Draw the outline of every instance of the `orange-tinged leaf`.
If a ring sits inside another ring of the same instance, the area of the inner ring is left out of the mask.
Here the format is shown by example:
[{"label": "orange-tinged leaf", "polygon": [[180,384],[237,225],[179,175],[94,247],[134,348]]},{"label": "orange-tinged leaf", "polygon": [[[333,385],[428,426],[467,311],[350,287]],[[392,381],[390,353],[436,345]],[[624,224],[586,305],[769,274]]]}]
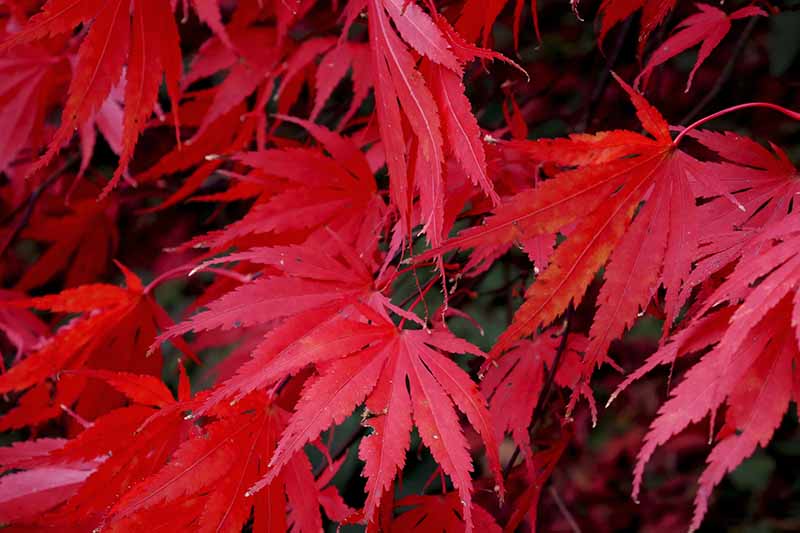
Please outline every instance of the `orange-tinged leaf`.
[{"label": "orange-tinged leaf", "polygon": [[[454,249],[524,242],[567,229],[567,238],[548,259],[548,265],[526,292],[526,298],[509,327],[499,338],[490,355],[496,357],[518,340],[553,322],[570,303],[577,305],[598,270],[615,254],[604,275],[607,284],[600,296],[598,318],[591,332],[592,339],[585,360],[585,378],[589,377],[596,365],[607,361],[606,352],[611,341],[623,333],[649,301],[661,283],[667,288],[666,301],[668,324],[672,322],[683,300],[680,291],[689,274],[699,238],[698,214],[694,204],[694,191],[704,169],[700,163],[674,146],[667,123],[657,110],[623,81],[616,79],[631,98],[642,126],[653,138],[626,131],[601,132],[594,135],[578,134],[565,139],[510,142],[507,147],[546,162],[551,161],[565,168],[533,189],[521,192],[496,209],[483,226],[470,228],[442,245],[419,256],[416,260],[425,260]],[[644,199],[646,206],[637,216],[637,222],[629,229],[636,210]],[[640,275],[636,263],[649,260],[646,274]],[[701,183],[713,189],[716,185],[706,176]],[[640,252],[649,249],[646,260]]]}]

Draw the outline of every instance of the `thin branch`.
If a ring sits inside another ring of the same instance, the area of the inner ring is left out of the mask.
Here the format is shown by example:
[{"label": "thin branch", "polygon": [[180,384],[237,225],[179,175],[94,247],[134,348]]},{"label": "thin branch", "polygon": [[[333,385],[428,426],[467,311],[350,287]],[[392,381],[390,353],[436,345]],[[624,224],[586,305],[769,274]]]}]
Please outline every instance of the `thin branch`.
[{"label": "thin branch", "polygon": [[583,116],[575,129],[579,132],[585,131],[589,127],[600,100],[605,91],[610,78],[610,74],[618,60],[632,23],[632,18],[628,17],[619,32],[614,47],[609,56],[607,56],[604,68],[597,80],[586,106]]},{"label": "thin branch", "polygon": [[[70,156],[38,186],[31,194],[26,204],[23,212],[13,229],[9,234],[4,241],[0,242],[0,254],[2,254],[6,249],[18,236],[20,232],[24,229],[33,213],[35,207],[42,195],[63,173],[66,169],[78,160],[78,156]],[[9,220],[18,212],[19,209],[12,211],[4,221]]]},{"label": "thin branch", "polygon": [[550,483],[548,490],[560,512],[564,517],[571,529],[573,533],[581,533],[581,530],[577,522],[574,518],[553,486]]}]

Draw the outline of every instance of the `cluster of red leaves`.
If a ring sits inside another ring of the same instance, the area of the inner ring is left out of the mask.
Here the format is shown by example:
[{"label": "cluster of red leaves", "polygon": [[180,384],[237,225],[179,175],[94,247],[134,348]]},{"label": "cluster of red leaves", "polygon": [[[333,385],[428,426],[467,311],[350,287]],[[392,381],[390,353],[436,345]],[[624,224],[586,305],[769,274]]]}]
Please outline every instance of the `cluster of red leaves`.
[{"label": "cluster of red leaves", "polygon": [[[638,497],[646,464],[659,446],[709,415],[713,446],[699,483],[690,530],[699,528],[713,489],[728,472],[769,441],[791,401],[800,402],[800,219],[793,199],[800,191],[799,173],[782,150],[733,133],[698,129],[710,118],[676,129],[640,92],[657,68],[684,50],[701,45],[685,89],[737,20],[769,14],[751,5],[729,11],[703,4],[649,55],[632,86],[613,74],[642,127],[530,140],[524,112],[511,95],[503,105],[509,127],[490,134],[481,129],[463,82],[499,65],[522,78],[526,70],[490,47],[492,28],[506,8],[505,0],[450,2],[400,0],[191,2],[181,6],[187,26],[176,23],[175,5],[162,0],[13,0],[0,7],[0,170],[5,175],[0,200],[8,210],[0,230],[3,280],[16,280],[13,290],[0,292],[0,326],[7,369],[0,377],[0,391],[9,400],[0,427],[26,437],[0,449],[0,521],[11,531],[241,531],[320,531],[325,521],[366,524],[369,531],[512,531],[526,521],[535,528],[539,496],[572,438],[572,414],[582,398],[596,421],[592,376],[605,363],[621,370],[608,351],[644,313],[664,321],[660,348],[623,381],[615,395],[656,367],[701,354],[662,406],[645,437],[633,474],[633,497]],[[521,305],[488,353],[451,331],[482,278],[518,244],[527,254],[532,278]],[[146,263],[158,276],[147,286],[117,258],[122,214],[135,217],[166,216]],[[676,2],[603,0],[599,44],[614,26],[641,8],[640,55]],[[215,274],[177,325],[153,295],[163,281],[202,272]],[[412,445],[427,449],[442,493],[406,494],[401,480]],[[170,210],[212,204],[211,219],[238,211],[238,219],[190,235],[168,220]],[[356,504],[346,501],[334,482],[351,447],[356,448],[367,495]],[[185,366],[207,366],[196,353],[210,346],[230,350],[222,362],[191,384]],[[565,413],[541,432],[554,391],[568,391]],[[517,0],[511,16],[515,46],[529,32],[522,23],[526,3]],[[583,329],[572,319],[592,285],[600,284]],[[40,244],[45,250],[23,270],[22,241]],[[116,157],[112,168],[102,167],[95,127]],[[357,432],[338,444],[333,430],[360,416]],[[500,445],[508,434],[516,450],[504,466]],[[798,121],[800,114],[770,103],[740,105],[768,107]],[[152,135],[148,150],[136,149],[141,134]],[[536,2],[532,2],[533,32],[540,37]],[[31,290],[58,288],[53,295],[31,296]],[[120,271],[124,288],[106,281]],[[402,284],[416,286],[407,299]]]}]

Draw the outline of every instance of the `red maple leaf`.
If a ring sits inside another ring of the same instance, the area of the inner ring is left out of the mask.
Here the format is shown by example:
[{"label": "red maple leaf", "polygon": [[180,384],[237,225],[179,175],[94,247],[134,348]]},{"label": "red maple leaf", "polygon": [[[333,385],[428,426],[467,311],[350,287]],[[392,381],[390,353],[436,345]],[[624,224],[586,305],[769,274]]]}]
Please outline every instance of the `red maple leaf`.
[{"label": "red maple leaf", "polygon": [[[689,425],[711,415],[711,432],[717,431],[714,422],[716,411],[721,407],[726,406],[725,421],[715,438],[716,443],[708,458],[695,501],[695,511],[690,530],[697,530],[707,509],[711,492],[727,472],[731,471],[760,446],[765,446],[782,420],[790,401],[798,401],[794,368],[800,359],[798,319],[799,306],[797,277],[800,272],[800,256],[797,252],[800,241],[800,225],[795,214],[768,229],[756,242],[765,246],[763,254],[753,261],[739,263],[730,275],[708,298],[698,314],[710,313],[707,317],[691,322],[673,341],[651,357],[647,364],[624,383],[621,388],[658,364],[671,364],[675,358],[713,346],[687,373],[683,381],[672,390],[669,400],[663,404],[646,437],[636,465],[633,495],[638,498],[645,465],[656,449]],[[729,307],[715,309],[716,302],[727,302]]]},{"label": "red maple leaf", "polygon": [[292,522],[298,531],[307,532],[319,531],[322,526],[319,504],[320,496],[308,458],[301,452],[291,457],[283,474],[261,491],[247,490],[266,473],[280,432],[286,423],[287,412],[265,400],[265,394],[256,394],[238,403],[237,408],[217,409],[216,415],[218,419],[208,424],[177,448],[167,464],[123,494],[110,511],[107,522],[111,531],[128,531],[139,528],[153,520],[168,520],[175,507],[188,506],[192,529],[199,531],[239,531],[254,511],[254,529],[264,531],[285,531]]},{"label": "red maple leaf", "polygon": [[68,64],[63,58],[54,54],[52,48],[57,48],[57,43],[46,43],[40,46],[21,46],[0,57],[0,121],[3,125],[0,135],[0,172],[6,172],[11,176],[18,159],[29,160],[34,156],[25,151],[35,152],[45,139],[47,114],[59,103],[59,87],[66,85],[68,77]]},{"label": "red maple leaf", "polygon": [[[369,491],[363,519],[370,521],[380,498],[403,467],[413,420],[424,442],[468,506],[471,499],[471,457],[454,406],[464,413],[486,442],[487,453],[500,490],[499,462],[494,436],[483,399],[469,376],[442,352],[482,354],[480,350],[444,330],[400,330],[389,320],[388,311],[421,324],[418,317],[393,305],[377,288],[386,282],[374,281],[367,254],[357,254],[331,233],[332,240],[326,245],[259,248],[222,258],[268,265],[268,273],[207,305],[207,309],[166,333],[166,337],[193,330],[271,325],[271,329],[236,374],[215,388],[197,415],[213,412],[217,405],[240,401],[253,391],[277,388],[290,376],[308,376],[300,371],[312,365],[318,372],[309,378],[281,437],[266,476],[252,488],[253,492],[270,484],[292,458],[330,426],[341,422],[362,402],[373,416],[365,422],[376,431],[364,440],[361,449]],[[466,506],[466,523],[472,523]]]},{"label": "red maple leaf", "polygon": [[[40,439],[0,452],[0,462],[4,468],[24,469],[21,473],[0,486],[0,501],[9,494],[15,494],[17,509],[13,520],[17,525],[77,532],[95,528],[106,522],[111,505],[133,485],[156,472],[191,430],[182,413],[183,405],[190,406],[188,377],[182,371],[179,382],[179,402],[175,401],[162,381],[152,376],[102,371],[93,371],[85,375],[103,380],[128,398],[134,405],[114,410],[99,417],[75,438],[68,441],[48,439]],[[30,482],[55,474],[54,485],[50,488]]]},{"label": "red maple leaf", "polygon": [[767,16],[766,12],[756,6],[749,6],[735,11],[729,15],[719,9],[709,5],[697,3],[697,7],[701,12],[690,16],[682,21],[678,26],[679,31],[666,40],[650,57],[646,66],[635,80],[634,86],[638,88],[641,79],[645,86],[654,68],[680,53],[700,43],[701,45],[697,58],[687,80],[686,93],[691,87],[693,78],[697,70],[731,29],[731,21],[738,19],[759,15]]},{"label": "red maple leaf", "polygon": [[[557,385],[565,387],[578,387],[580,379],[580,354],[585,350],[587,338],[579,335],[570,335],[567,341],[560,336],[553,336],[551,331],[546,331],[531,341],[527,340],[518,341],[498,362],[497,366],[492,365],[481,382],[481,391],[488,400],[497,438],[499,442],[506,432],[510,433],[514,441],[523,452],[522,456],[532,468],[535,455],[531,447],[529,431],[537,405],[542,401],[541,395],[547,378],[552,371],[556,373],[551,377]],[[561,342],[569,342],[563,346],[563,353],[559,356],[558,367],[553,368]]]},{"label": "red maple leaf", "polygon": [[[484,440],[490,464],[500,491],[502,482],[494,437],[485,403],[467,374],[441,352],[481,354],[480,350],[445,331],[396,330],[388,324],[383,327],[384,337],[365,349],[332,359],[330,352],[317,352],[316,357],[304,359],[322,368],[320,374],[309,380],[281,438],[271,464],[273,468],[256,488],[270,482],[281,470],[289,459],[331,425],[342,422],[360,403],[365,402],[367,415],[365,422],[373,431],[361,443],[359,454],[365,465],[368,495],[364,513],[364,520],[371,521],[380,499],[404,465],[413,419],[422,439],[445,474],[449,475],[460,497],[466,530],[471,530],[471,463],[467,441],[462,433],[454,405],[465,414]],[[272,374],[271,364],[262,371]],[[285,365],[278,358],[273,365]]]},{"label": "red maple leaf", "polygon": [[[278,148],[237,154],[234,160],[253,168],[249,173],[232,176],[239,184],[247,186],[246,195],[259,197],[253,208],[240,220],[219,231],[195,239],[191,244],[221,250],[245,238],[267,234],[280,235],[295,234],[295,240],[301,242],[315,234],[325,237],[328,231],[333,231],[345,241],[354,243],[372,237],[363,235],[366,227],[370,231],[384,216],[385,207],[377,194],[377,187],[368,160],[353,141],[314,123],[279,114],[282,120],[300,125],[310,133],[331,156],[326,156],[319,148]],[[231,199],[239,199],[234,190],[229,190]],[[219,195],[210,199],[219,200],[224,197]]]},{"label": "red maple leaf", "polygon": [[[610,29],[637,11],[642,9],[639,37],[639,45],[638,50],[640,57],[650,35],[665,19],[675,6],[677,0],[603,0],[599,9],[599,14],[602,18],[599,39],[601,43]],[[574,0],[572,5],[577,6],[578,1]]]},{"label": "red maple leaf", "polygon": [[[162,363],[160,352],[147,357],[148,351],[159,330],[171,326],[171,320],[145,291],[138,277],[123,267],[128,288],[102,284],[87,285],[65,290],[60,294],[2,303],[8,305],[27,307],[58,313],[83,314],[65,325],[44,345],[0,377],[0,390],[4,393],[25,391],[16,406],[0,420],[0,426],[7,429],[39,424],[62,414],[62,406],[74,408],[79,415],[90,420],[120,405],[123,399],[101,382],[87,381],[87,377],[73,371],[84,369],[108,370],[160,375]],[[191,355],[191,350],[180,339],[176,339],[177,345]]]},{"label": "red maple leaf", "polygon": [[116,249],[119,238],[114,221],[116,210],[114,204],[106,200],[97,202],[96,197],[97,189],[91,188],[90,197],[74,201],[68,206],[63,206],[63,197],[59,195],[47,202],[48,208],[37,213],[21,233],[22,237],[51,244],[25,273],[17,284],[17,288],[24,291],[43,285],[58,273],[66,271],[64,286],[73,287],[94,282],[105,272]]},{"label": "red maple leaf", "polygon": [[[360,11],[366,5],[368,11],[370,38],[375,76],[375,92],[380,131],[390,177],[390,189],[393,203],[398,208],[404,239],[410,235],[412,201],[415,192],[419,192],[419,206],[424,232],[435,246],[444,238],[444,177],[445,141],[470,178],[496,201],[496,195],[486,174],[485,155],[476,120],[472,114],[461,83],[463,61],[470,56],[463,44],[452,42],[454,32],[443,31],[423,9],[414,3],[405,3],[400,0],[353,0],[347,8],[351,14]],[[397,31],[412,48],[426,59],[423,71],[416,69],[416,59],[391,26],[390,19],[396,25]],[[404,118],[413,134],[409,139],[404,132]],[[455,49],[466,55],[456,56]]]},{"label": "red maple leaf", "polygon": [[123,144],[118,167],[107,188],[112,187],[122,176],[132,156],[135,143],[154,107],[162,77],[166,76],[167,86],[173,108],[177,108],[182,62],[177,28],[169,5],[165,2],[140,0],[115,0],[107,3],[94,0],[49,0],[43,7],[20,31],[9,36],[0,46],[3,51],[50,36],[68,33],[80,24],[87,25],[88,30],[78,52],[76,69],[71,81],[60,125],[53,138],[45,155],[37,162],[34,169],[47,165],[70,138],[76,128],[91,120],[122,75],[125,65],[125,112],[123,130]]},{"label": "red maple leaf", "polygon": [[[566,139],[510,142],[512,149],[522,151],[541,161],[551,161],[565,168],[535,188],[521,192],[496,209],[484,225],[468,229],[442,246],[417,257],[423,260],[449,250],[487,244],[523,242],[536,236],[552,234],[568,226],[567,240],[555,249],[549,264],[527,291],[525,301],[516,313],[512,324],[501,336],[491,352],[497,356],[516,340],[532,333],[541,325],[548,325],[572,302],[577,304],[597,271],[609,261],[598,300],[599,308],[590,332],[584,371],[587,378],[596,365],[609,360],[606,353],[611,341],[621,335],[651,299],[660,284],[666,287],[667,325],[671,324],[681,305],[680,289],[689,274],[700,234],[699,216],[695,206],[695,189],[720,190],[697,160],[677,148],[671,137],[668,124],[644,98],[618,79],[633,102],[642,125],[653,138],[625,130],[573,135]],[[645,205],[633,216],[643,199]]]},{"label": "red maple leaf", "polygon": [[[387,531],[394,533],[399,533],[407,531],[424,531],[448,533],[456,533],[465,531],[466,526],[463,514],[464,503],[459,500],[459,493],[451,492],[443,495],[408,496],[396,502],[396,507],[408,509],[397,517],[393,519],[389,525],[385,525]],[[476,530],[488,533],[500,533],[501,529],[491,515],[479,505],[473,503],[470,511]]]},{"label": "red maple leaf", "polygon": [[[699,208],[704,230],[696,258],[696,265],[683,289],[687,296],[694,288],[712,278],[715,273],[738,260],[746,262],[757,259],[763,251],[764,241],[759,238],[764,229],[779,222],[790,213],[796,196],[800,191],[800,183],[797,170],[787,156],[779,147],[772,145],[772,152],[751,139],[729,132],[715,132],[704,130],[695,130],[688,134],[718,155],[722,161],[705,163],[704,167],[719,180],[726,190],[735,191],[735,198],[744,209],[739,209],[723,198],[716,198]],[[713,196],[713,193],[704,193],[703,196]]]}]

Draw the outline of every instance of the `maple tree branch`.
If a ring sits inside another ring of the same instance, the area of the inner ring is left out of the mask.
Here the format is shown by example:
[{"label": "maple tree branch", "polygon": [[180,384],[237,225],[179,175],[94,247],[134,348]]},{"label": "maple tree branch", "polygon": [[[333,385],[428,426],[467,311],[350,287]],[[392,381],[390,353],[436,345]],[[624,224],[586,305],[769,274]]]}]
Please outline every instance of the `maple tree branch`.
[{"label": "maple tree branch", "polygon": [[610,75],[618,59],[623,47],[626,38],[632,23],[632,19],[628,18],[623,24],[611,53],[606,59],[605,66],[596,83],[591,93],[582,118],[575,129],[578,132],[583,132],[589,127],[597,107],[597,105],[604,93],[610,79]]},{"label": "maple tree branch", "polygon": [[506,298],[506,322],[510,324],[513,320],[514,312],[514,296],[513,285],[511,281],[511,263],[505,262],[503,271],[504,281],[503,286]]},{"label": "maple tree branch", "polygon": [[695,119],[698,114],[718,95],[722,88],[728,81],[733,73],[737,60],[744,48],[758,21],[759,17],[751,17],[736,42],[729,58],[712,87],[694,107],[681,119],[680,124],[685,124]]},{"label": "maple tree branch", "polygon": [[548,491],[552,497],[562,515],[567,522],[573,532],[574,533],[581,533],[581,529],[577,522],[564,503],[557,491],[553,487],[551,483],[548,487]]},{"label": "maple tree branch", "polygon": [[516,446],[509,460],[504,468],[502,473],[504,480],[507,479],[514,464],[518,458],[521,452],[521,448],[518,446]]},{"label": "maple tree branch", "polygon": [[[17,237],[27,224],[33,213],[35,207],[42,195],[51,185],[55,183],[65,170],[79,159],[77,154],[69,157],[40,184],[33,191],[25,204],[24,211],[17,222],[4,241],[0,242],[0,254],[2,254],[7,248]],[[16,208],[1,222],[3,223],[16,215],[20,208]]]}]

